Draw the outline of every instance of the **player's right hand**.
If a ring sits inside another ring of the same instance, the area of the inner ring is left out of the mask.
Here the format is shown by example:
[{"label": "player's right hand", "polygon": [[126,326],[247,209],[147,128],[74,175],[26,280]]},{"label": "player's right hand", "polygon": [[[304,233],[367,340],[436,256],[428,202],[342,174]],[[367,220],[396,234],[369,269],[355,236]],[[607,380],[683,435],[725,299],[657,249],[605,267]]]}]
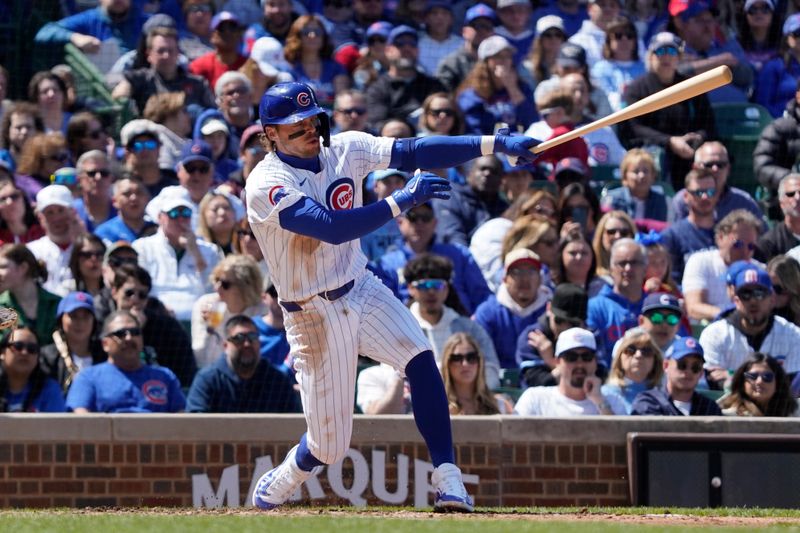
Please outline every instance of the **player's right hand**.
[{"label": "player's right hand", "polygon": [[434,174],[428,172],[424,172],[414,176],[403,188],[391,194],[400,209],[404,212],[412,208],[422,204],[432,199],[450,199],[448,192],[452,188],[449,181]]}]

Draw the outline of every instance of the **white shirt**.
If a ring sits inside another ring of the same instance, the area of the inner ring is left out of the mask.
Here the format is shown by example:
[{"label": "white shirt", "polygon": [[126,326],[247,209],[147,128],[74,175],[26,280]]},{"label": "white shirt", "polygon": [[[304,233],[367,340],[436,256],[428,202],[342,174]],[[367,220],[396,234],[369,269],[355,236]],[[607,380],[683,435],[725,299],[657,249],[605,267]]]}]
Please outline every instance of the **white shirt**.
[{"label": "white shirt", "polygon": [[428,75],[435,76],[440,62],[444,57],[464,46],[464,41],[461,37],[451,34],[443,41],[438,41],[431,38],[426,32],[421,32],[418,45],[419,50],[424,52],[419,55],[418,64]]},{"label": "white shirt", "polygon": [[[578,401],[570,399],[561,393],[557,386],[542,387],[540,386],[527,388],[515,405],[514,413],[525,416],[541,416],[554,417],[598,415],[601,413],[595,404],[589,399]],[[603,395],[614,415],[626,415],[625,406],[616,395]]]},{"label": "white shirt", "polygon": [[36,258],[36,259],[44,262],[48,273],[47,281],[41,286],[46,290],[60,296],[65,296],[69,291],[64,288],[69,285],[68,280],[75,280],[69,267],[69,262],[73,247],[71,243],[67,248],[63,249],[55,243],[46,235],[36,240],[31,242],[26,245]]},{"label": "white shirt", "polygon": [[[357,394],[356,403],[364,414],[371,403],[378,401],[383,400],[387,395],[393,382],[397,379],[402,379],[394,368],[385,364],[380,364],[365,369],[359,373],[357,380]],[[404,400],[404,414],[411,413],[411,399],[409,386],[406,380],[404,384],[404,390],[403,394]]]},{"label": "white shirt", "polygon": [[491,291],[496,292],[502,282],[503,273],[502,242],[514,222],[502,217],[498,217],[485,222],[477,228],[470,242],[469,250],[478,265]]},{"label": "white shirt", "polygon": [[684,294],[694,291],[706,290],[705,303],[722,308],[732,303],[728,296],[727,290],[726,277],[728,267],[724,262],[718,249],[715,248],[694,253],[687,260],[682,281],[682,287]]}]

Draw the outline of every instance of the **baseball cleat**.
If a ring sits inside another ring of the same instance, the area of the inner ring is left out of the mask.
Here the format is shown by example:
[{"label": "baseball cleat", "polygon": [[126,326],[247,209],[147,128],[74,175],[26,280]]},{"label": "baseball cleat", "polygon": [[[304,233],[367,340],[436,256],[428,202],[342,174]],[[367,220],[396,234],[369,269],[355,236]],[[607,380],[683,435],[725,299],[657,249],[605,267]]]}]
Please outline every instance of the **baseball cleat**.
[{"label": "baseball cleat", "polygon": [[432,476],[432,482],[436,490],[434,500],[434,511],[439,512],[465,512],[469,513],[474,511],[474,504],[472,499],[468,494],[464,486],[460,469],[452,463],[443,463],[434,469]]},{"label": "baseball cleat", "polygon": [[297,445],[291,449],[282,463],[265,474],[260,478],[253,493],[252,502],[255,507],[264,510],[271,510],[286,502],[303,483],[316,473],[320,471],[322,467],[318,467],[310,471],[304,471],[297,466],[296,458]]}]

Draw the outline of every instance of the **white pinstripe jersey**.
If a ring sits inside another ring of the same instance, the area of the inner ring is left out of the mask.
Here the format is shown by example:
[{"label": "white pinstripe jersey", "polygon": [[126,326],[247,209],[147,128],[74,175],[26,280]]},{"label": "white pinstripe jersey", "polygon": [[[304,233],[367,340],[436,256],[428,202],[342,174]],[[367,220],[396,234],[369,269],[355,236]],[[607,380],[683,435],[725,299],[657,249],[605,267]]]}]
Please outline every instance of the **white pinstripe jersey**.
[{"label": "white pinstripe jersey", "polygon": [[371,171],[389,167],[394,138],[376,137],[360,132],[346,132],[332,137],[330,147],[321,147],[320,159],[322,171],[318,174],[287,165],[273,153],[268,153],[249,175],[246,184],[248,220],[261,249],[280,298],[286,301],[303,301],[321,292],[341,287],[364,271],[367,260],[361,249],[359,239],[336,246],[283,229],[279,222],[279,212],[307,195],[329,210],[348,209],[362,206],[362,179]]}]

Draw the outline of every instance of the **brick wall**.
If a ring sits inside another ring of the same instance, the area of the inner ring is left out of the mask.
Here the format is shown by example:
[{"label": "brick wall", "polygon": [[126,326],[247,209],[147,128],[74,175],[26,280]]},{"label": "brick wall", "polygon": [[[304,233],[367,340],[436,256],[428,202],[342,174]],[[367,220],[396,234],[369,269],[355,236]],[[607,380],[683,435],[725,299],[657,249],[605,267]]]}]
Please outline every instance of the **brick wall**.
[{"label": "brick wall", "polygon": [[[0,507],[171,506],[192,506],[192,475],[205,473],[216,488],[224,469],[238,464],[240,500],[247,495],[257,458],[269,455],[279,462],[305,428],[301,417],[290,415],[266,416],[130,415],[102,416],[1,415],[0,426]],[[479,486],[467,485],[479,505],[529,506],[550,505],[624,505],[629,503],[625,443],[628,432],[800,433],[800,422],[714,419],[614,418],[555,420],[506,417],[466,417],[453,421],[457,460],[464,472],[480,476]],[[427,452],[410,417],[363,417],[356,418],[352,445],[370,464],[373,450],[387,452],[386,490],[396,491],[397,457],[401,454],[410,457],[408,505],[414,505],[414,459],[429,461]],[[326,498],[313,500],[314,504],[349,504],[348,500],[335,494],[324,472],[318,477]],[[353,463],[346,460],[341,477],[343,487],[351,487],[354,475]],[[368,504],[380,504],[369,483],[362,495]]]}]

